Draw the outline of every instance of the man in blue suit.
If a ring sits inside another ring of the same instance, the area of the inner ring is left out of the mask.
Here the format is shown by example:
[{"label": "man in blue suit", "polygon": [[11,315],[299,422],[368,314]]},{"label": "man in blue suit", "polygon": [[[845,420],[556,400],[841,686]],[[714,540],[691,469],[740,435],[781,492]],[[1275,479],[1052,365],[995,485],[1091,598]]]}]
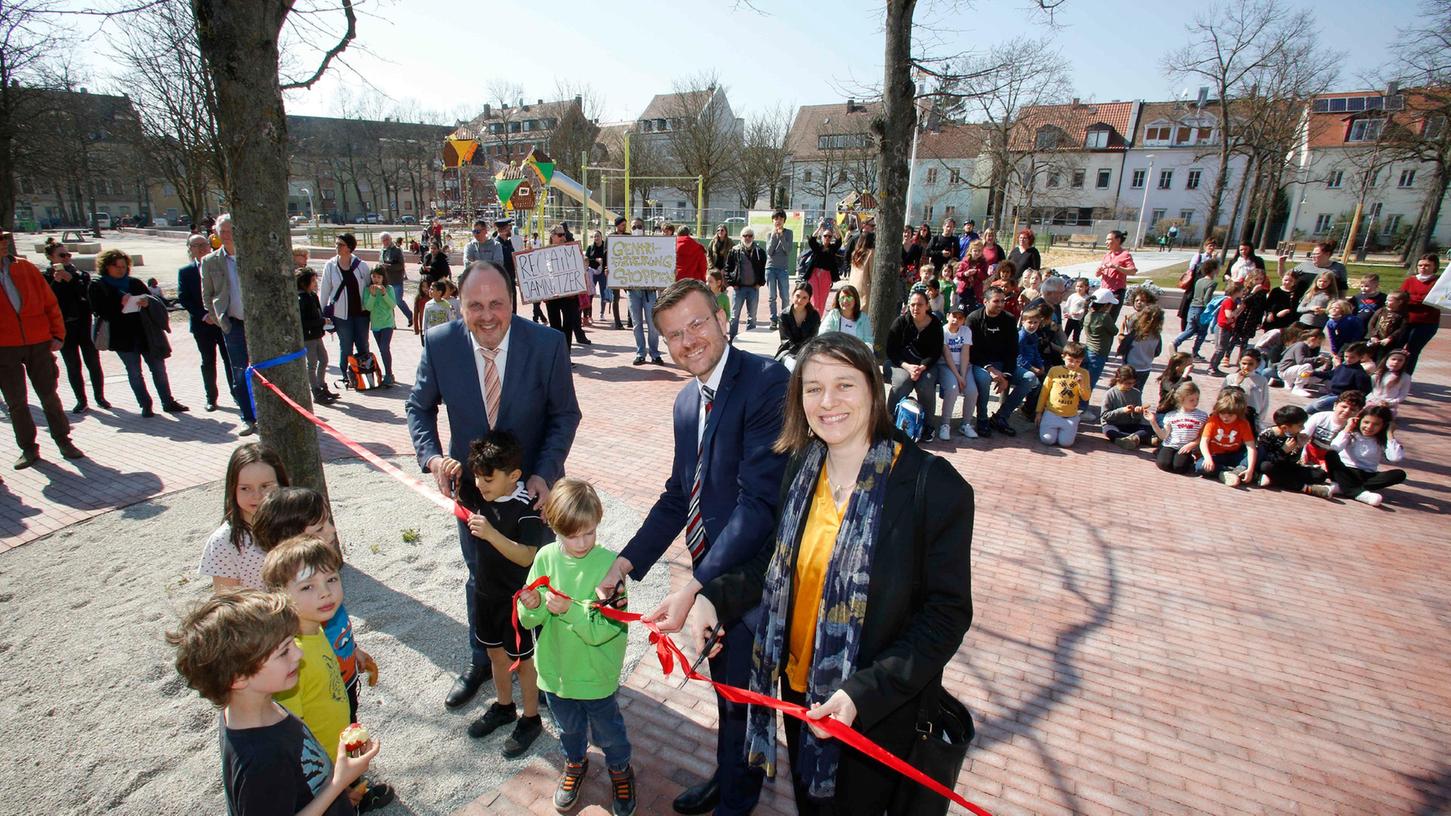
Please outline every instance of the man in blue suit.
[{"label": "man in blue suit", "polygon": [[[463,469],[470,443],[494,428],[511,431],[523,449],[527,489],[541,507],[551,487],[564,473],[564,465],[581,418],[562,334],[513,315],[505,273],[491,262],[474,262],[458,279],[462,319],[436,326],[427,333],[412,392],[405,405],[409,428],[420,466],[434,476],[440,492],[457,499],[459,488],[470,489],[472,484]],[[472,665],[456,680],[444,703],[454,709],[467,703],[492,673],[487,651],[478,638],[474,602],[478,555],[466,524],[458,522],[462,553],[470,572],[466,587]],[[448,452],[443,451],[438,432],[439,404],[446,410],[450,434]]]},{"label": "man in blue suit", "polygon": [[[674,461],[664,490],[637,533],[625,547],[597,592],[607,597],[626,575],[640,581],[682,530],[693,567],[692,578],[648,617],[682,622],[701,586],[753,557],[773,539],[785,457],[771,450],[781,430],[788,371],[775,361],[728,345],[726,316],[704,282],[685,279],[662,291],[653,315],[675,362],[694,376],[677,397],[674,408]],[[682,793],[674,802],[675,811],[686,814],[750,814],[759,797],[763,774],[747,766],[744,745],[747,707],[718,699],[717,771],[713,778]],[[721,652],[709,661],[712,679],[738,686],[748,682],[753,637],[750,625],[740,620],[726,628]]]},{"label": "man in blue suit", "polygon": [[229,393],[233,391],[233,376],[223,332],[209,316],[202,295],[200,261],[212,251],[206,236],[195,234],[188,239],[187,248],[192,261],[178,271],[178,301],[190,314],[190,330],[200,354],[202,379],[206,397],[206,410],[210,412],[218,409],[217,359],[219,355],[226,378]]}]

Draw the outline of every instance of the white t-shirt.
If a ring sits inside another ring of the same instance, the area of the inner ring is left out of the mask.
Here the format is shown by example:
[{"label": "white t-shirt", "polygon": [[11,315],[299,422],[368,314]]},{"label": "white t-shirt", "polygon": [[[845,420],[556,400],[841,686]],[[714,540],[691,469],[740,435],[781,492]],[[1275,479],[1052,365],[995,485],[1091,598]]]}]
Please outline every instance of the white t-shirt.
[{"label": "white t-shirt", "polygon": [[943,330],[946,348],[951,360],[951,367],[955,370],[960,370],[963,349],[972,345],[971,329],[964,323],[956,332],[948,331],[945,326]]},{"label": "white t-shirt", "polygon": [[839,330],[844,333],[855,335],[857,322],[856,320],[847,318],[843,315],[839,315]]},{"label": "white t-shirt", "polygon": [[1207,422],[1208,417],[1207,413],[1198,409],[1191,411],[1176,410],[1165,415],[1163,425],[1169,433],[1163,444],[1170,447],[1181,447],[1198,438],[1201,430]]},{"label": "white t-shirt", "polygon": [[202,576],[227,578],[240,581],[243,587],[266,589],[262,579],[262,571],[265,554],[254,542],[249,532],[244,532],[241,537],[241,551],[231,543],[231,525],[225,522],[207,539],[198,571]]},{"label": "white t-shirt", "polygon": [[1067,317],[1080,320],[1085,316],[1088,306],[1089,299],[1087,295],[1079,295],[1076,291],[1069,295],[1064,306],[1064,311]]}]

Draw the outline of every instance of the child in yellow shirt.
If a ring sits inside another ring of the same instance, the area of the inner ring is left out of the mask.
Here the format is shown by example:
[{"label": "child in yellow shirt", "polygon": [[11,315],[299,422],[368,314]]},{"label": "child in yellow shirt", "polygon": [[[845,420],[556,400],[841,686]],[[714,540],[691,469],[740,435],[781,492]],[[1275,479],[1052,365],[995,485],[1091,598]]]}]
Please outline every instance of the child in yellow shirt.
[{"label": "child in yellow shirt", "polygon": [[1075,441],[1079,423],[1081,405],[1091,397],[1088,373],[1083,367],[1085,348],[1081,343],[1070,342],[1065,345],[1063,353],[1063,365],[1052,367],[1044,376],[1036,409],[1036,418],[1039,428],[1039,438],[1044,444],[1070,447]]}]

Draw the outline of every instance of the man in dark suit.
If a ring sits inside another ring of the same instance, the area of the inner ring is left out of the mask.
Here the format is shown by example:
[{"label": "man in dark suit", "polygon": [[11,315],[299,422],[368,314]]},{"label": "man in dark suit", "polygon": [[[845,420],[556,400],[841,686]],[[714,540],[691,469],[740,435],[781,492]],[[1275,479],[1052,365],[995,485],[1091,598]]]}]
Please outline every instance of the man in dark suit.
[{"label": "man in dark suit", "polygon": [[[562,334],[513,316],[505,272],[490,262],[474,262],[458,279],[462,319],[436,326],[427,333],[412,392],[405,405],[409,429],[421,468],[433,474],[440,492],[456,499],[460,483],[469,481],[463,469],[470,443],[495,428],[512,432],[523,448],[527,489],[541,507],[552,485],[560,478],[581,417]],[[489,656],[478,638],[474,606],[477,554],[466,524],[458,522],[462,552],[470,573],[466,586],[472,664],[456,681],[444,703],[454,709],[467,703],[491,674]],[[448,451],[443,451],[438,432],[439,404],[446,409],[450,436]]]},{"label": "man in dark suit", "polygon": [[224,336],[220,328],[210,320],[202,296],[200,261],[212,251],[206,236],[193,234],[188,240],[188,253],[193,261],[178,271],[178,301],[190,314],[190,330],[200,354],[202,376],[206,397],[206,410],[210,412],[218,409],[217,357],[220,357],[230,393],[234,384]]},{"label": "man in dark suit", "polygon": [[[661,292],[653,313],[675,362],[694,376],[677,397],[674,408],[674,461],[664,490],[637,533],[625,547],[598,591],[607,597],[626,575],[640,581],[683,529],[693,566],[692,578],[650,615],[683,621],[702,585],[756,556],[772,539],[785,458],[771,450],[781,430],[788,371],[778,362],[728,346],[726,316],[705,283],[687,278]],[[682,793],[673,804],[679,813],[748,814],[758,801],[763,775],[747,767],[744,746],[747,707],[718,699],[718,770],[713,778]],[[748,681],[753,637],[748,623],[739,620],[726,628],[721,652],[709,661],[712,678],[738,686]]]}]

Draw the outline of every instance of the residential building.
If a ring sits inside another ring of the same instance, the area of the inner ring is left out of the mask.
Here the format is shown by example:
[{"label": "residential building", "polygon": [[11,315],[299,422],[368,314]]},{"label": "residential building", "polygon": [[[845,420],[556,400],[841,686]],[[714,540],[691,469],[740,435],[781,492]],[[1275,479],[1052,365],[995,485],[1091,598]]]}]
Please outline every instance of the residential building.
[{"label": "residential building", "polygon": [[981,155],[987,135],[983,125],[943,123],[939,126],[919,130],[916,137],[915,162],[912,167],[909,197],[911,211],[907,215],[908,222],[916,224],[925,223],[938,225],[943,218],[952,217],[962,222],[970,218],[985,224],[989,195],[989,164]]},{"label": "residential building", "polygon": [[1121,184],[1142,102],[1084,103],[1076,99],[1067,104],[1026,107],[1009,136],[1009,150],[1015,160],[1006,185],[1005,226],[1027,221],[1039,231],[1066,234],[1093,228],[1095,221],[1121,219],[1127,202],[1121,200],[1126,185]]},{"label": "residential building", "polygon": [[[1219,129],[1217,102],[1213,100],[1141,103],[1122,169],[1117,178],[1117,217],[1133,224],[1130,240],[1151,240],[1177,226],[1180,245],[1198,243],[1204,236],[1219,166]],[[1240,188],[1246,182],[1246,157],[1235,154],[1230,157],[1230,167],[1217,226],[1228,229]],[[1241,217],[1237,223],[1244,225],[1243,212],[1249,207],[1248,194],[1241,202]]]},{"label": "residential building", "polygon": [[[739,198],[725,170],[736,154],[744,129],[744,121],[734,115],[724,87],[713,85],[700,89],[656,95],[636,119],[630,142],[632,178],[633,205],[641,215],[680,222],[694,222],[699,190],[694,176],[703,172],[717,176],[710,182],[705,208],[715,220],[744,215]],[[674,177],[650,180],[649,176]]]},{"label": "residential building", "polygon": [[876,194],[879,150],[876,138],[871,130],[871,122],[882,113],[881,102],[860,102],[850,98],[844,103],[800,106],[787,137],[788,162],[787,167],[789,209],[806,211],[808,223],[814,223],[825,214],[834,214],[839,203],[850,194]]}]

